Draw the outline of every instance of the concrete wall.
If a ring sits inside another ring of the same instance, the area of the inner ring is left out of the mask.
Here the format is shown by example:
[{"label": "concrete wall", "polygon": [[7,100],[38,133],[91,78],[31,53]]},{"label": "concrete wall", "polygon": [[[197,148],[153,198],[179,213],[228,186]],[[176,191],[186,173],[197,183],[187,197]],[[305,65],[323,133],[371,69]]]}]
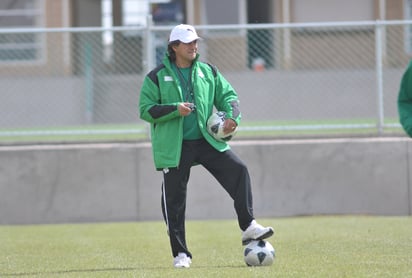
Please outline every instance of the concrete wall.
[{"label": "concrete wall", "polygon": [[[359,138],[353,139],[289,140],[261,141],[232,141],[233,149],[249,166],[253,187],[255,213],[258,218],[318,214],[363,214],[386,215],[411,215],[412,199],[411,162],[412,142],[407,138]],[[7,146],[0,147],[0,224],[59,223],[76,222],[161,220],[160,195],[161,174],[154,169],[150,144],[146,143],[126,144]],[[188,191],[187,219],[226,219],[235,217],[231,199],[210,175],[200,165],[193,168]]]}]

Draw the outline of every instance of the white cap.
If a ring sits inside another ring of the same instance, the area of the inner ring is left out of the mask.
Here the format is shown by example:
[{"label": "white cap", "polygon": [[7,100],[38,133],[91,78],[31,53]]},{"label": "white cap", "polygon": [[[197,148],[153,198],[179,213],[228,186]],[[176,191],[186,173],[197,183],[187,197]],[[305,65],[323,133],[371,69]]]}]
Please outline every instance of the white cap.
[{"label": "white cap", "polygon": [[197,40],[201,38],[197,35],[196,31],[193,26],[184,24],[182,24],[175,26],[172,30],[169,38],[169,42],[176,41],[180,41],[184,43],[189,43],[195,40]]}]

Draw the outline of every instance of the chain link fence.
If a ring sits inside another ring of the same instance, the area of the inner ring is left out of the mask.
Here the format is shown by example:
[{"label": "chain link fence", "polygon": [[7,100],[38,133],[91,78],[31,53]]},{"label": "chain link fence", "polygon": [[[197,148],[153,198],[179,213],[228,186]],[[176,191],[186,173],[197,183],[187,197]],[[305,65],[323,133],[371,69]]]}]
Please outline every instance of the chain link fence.
[{"label": "chain link fence", "polygon": [[[409,34],[412,22],[404,21],[344,22],[337,23],[224,25],[196,26],[199,34],[203,39],[199,44],[200,59],[215,64],[238,92],[243,119],[237,138],[298,135],[322,136],[332,134],[357,135],[364,132],[370,135],[403,134],[399,125],[396,102],[401,76],[409,60]],[[87,140],[107,140],[148,139],[148,126],[138,117],[138,100],[140,88],[145,74],[160,62],[166,50],[167,38],[172,26],[154,26],[149,23],[146,27],[38,29],[0,29],[0,141]]]}]

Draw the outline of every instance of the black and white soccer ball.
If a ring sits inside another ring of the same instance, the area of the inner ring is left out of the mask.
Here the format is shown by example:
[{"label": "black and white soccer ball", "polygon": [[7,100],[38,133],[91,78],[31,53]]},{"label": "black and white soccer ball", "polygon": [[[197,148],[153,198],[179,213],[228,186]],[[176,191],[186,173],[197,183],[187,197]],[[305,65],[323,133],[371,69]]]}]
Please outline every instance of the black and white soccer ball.
[{"label": "black and white soccer ball", "polygon": [[218,112],[213,113],[209,118],[207,122],[207,129],[208,131],[217,141],[226,142],[232,139],[236,133],[237,131],[237,127],[232,131],[229,133],[224,134],[223,129],[223,125],[226,118],[226,113],[222,111],[218,111]]},{"label": "black and white soccer ball", "polygon": [[273,264],[275,257],[275,251],[273,247],[269,242],[262,240],[254,240],[247,244],[244,250],[244,259],[245,263],[249,266],[269,266]]}]

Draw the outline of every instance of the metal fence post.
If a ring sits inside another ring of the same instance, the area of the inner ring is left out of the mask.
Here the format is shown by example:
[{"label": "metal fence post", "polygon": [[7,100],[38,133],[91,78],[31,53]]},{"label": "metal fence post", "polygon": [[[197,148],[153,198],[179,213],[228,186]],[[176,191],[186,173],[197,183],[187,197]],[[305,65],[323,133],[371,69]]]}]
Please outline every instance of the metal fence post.
[{"label": "metal fence post", "polygon": [[383,42],[382,40],[383,36],[382,31],[383,33],[383,24],[378,20],[375,25],[375,50],[376,72],[377,106],[378,112],[377,127],[379,136],[383,134],[384,116],[383,91],[383,67],[382,63],[383,55]]},{"label": "metal fence post", "polygon": [[154,60],[155,56],[153,46],[154,43],[153,40],[152,28],[153,24],[152,15],[149,14],[147,17],[146,32],[146,37],[144,47],[145,47],[146,59],[145,67],[146,72],[149,72],[153,67],[154,69]]},{"label": "metal fence post", "polygon": [[89,125],[93,122],[94,104],[94,77],[93,58],[92,45],[88,42],[86,42],[84,46],[85,66],[85,86],[86,90],[85,94],[86,102],[86,121]]}]

